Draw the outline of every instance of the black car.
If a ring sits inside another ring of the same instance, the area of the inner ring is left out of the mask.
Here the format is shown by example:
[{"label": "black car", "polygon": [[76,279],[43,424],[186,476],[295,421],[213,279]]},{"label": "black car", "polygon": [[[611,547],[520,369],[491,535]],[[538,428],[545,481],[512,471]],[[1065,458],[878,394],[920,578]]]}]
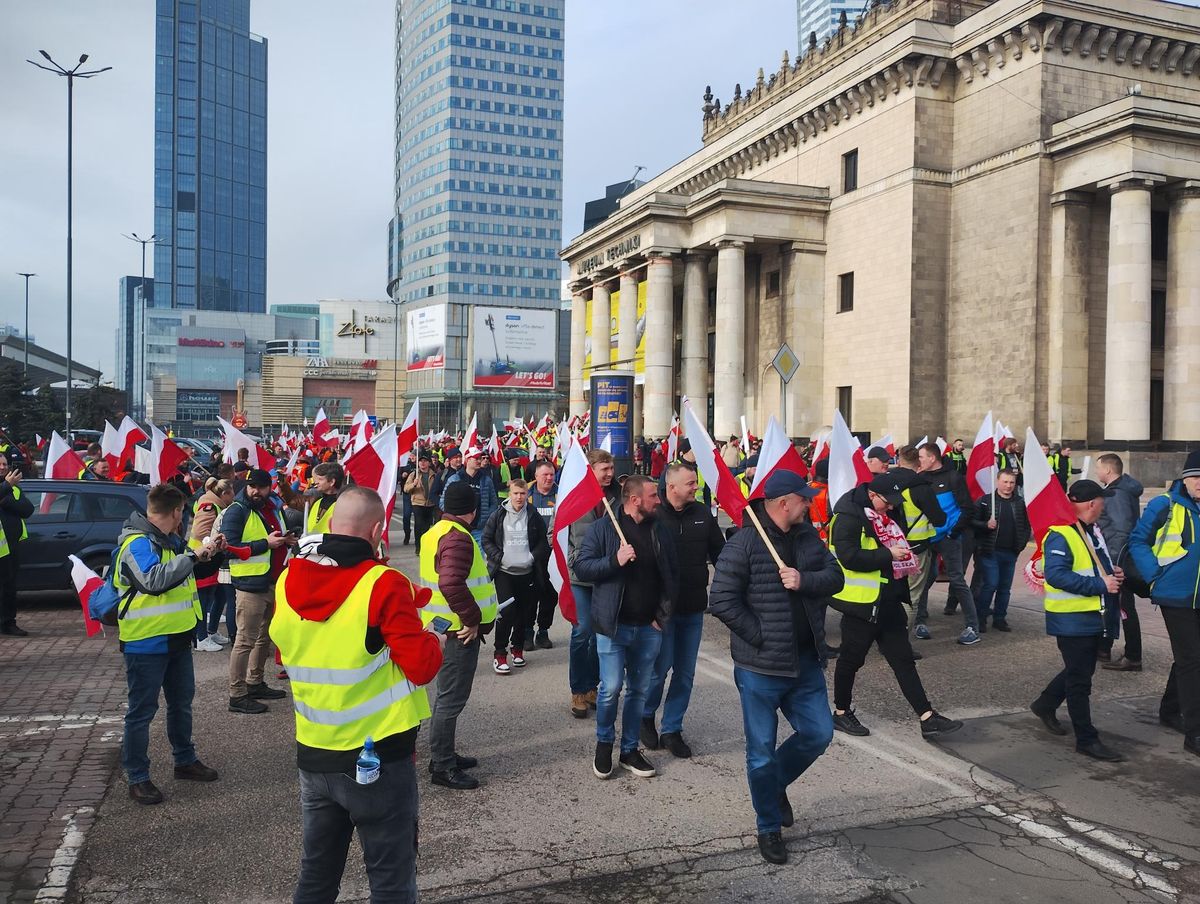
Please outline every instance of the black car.
[{"label": "black car", "polygon": [[148,487],[138,485],[100,481],[28,479],[20,483],[21,494],[33,504],[34,512],[27,522],[29,536],[20,546],[21,563],[18,580],[18,591],[73,589],[68,556],[74,554],[98,574],[105,574],[124,522],[134,512],[145,514]]}]

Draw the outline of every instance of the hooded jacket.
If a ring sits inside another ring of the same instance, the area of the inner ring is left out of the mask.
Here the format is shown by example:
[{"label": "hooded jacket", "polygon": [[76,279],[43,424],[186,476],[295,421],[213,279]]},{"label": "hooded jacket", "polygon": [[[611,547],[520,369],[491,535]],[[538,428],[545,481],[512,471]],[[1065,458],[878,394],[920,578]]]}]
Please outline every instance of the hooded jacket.
[{"label": "hooded jacket", "polygon": [[[391,659],[414,685],[424,685],[433,680],[442,663],[440,642],[424,628],[417,611],[431,598],[431,592],[414,584],[402,572],[392,569],[384,573],[373,585],[363,640],[365,651],[374,654],[387,647]],[[362,538],[328,533],[300,547],[283,576],[280,586],[289,606],[305,621],[326,622],[338,611],[362,576],[378,563],[371,545]],[[332,751],[296,743],[298,768],[312,772],[352,774],[359,751]],[[419,727],[395,735],[375,739],[375,751],[384,764],[412,756]]]},{"label": "hooded jacket", "polygon": [[32,516],[34,512],[33,504],[27,495],[23,495],[18,499],[13,492],[13,487],[7,481],[0,479],[0,527],[4,530],[10,549],[14,548],[21,538],[23,520]]},{"label": "hooded jacket", "polygon": [[1122,550],[1128,542],[1131,533],[1141,514],[1141,497],[1145,489],[1140,482],[1128,474],[1123,474],[1106,486],[1116,494],[1105,500],[1105,507],[1097,523],[1100,527],[1109,550],[1114,559],[1119,559]]},{"label": "hooded jacket", "polygon": [[[835,599],[830,600],[830,606],[844,614],[890,625],[906,619],[901,605],[910,601],[908,580],[894,578],[892,569],[893,559],[890,550],[881,545],[875,549],[862,549],[861,538],[864,532],[874,539],[876,531],[864,512],[871,504],[866,485],[860,485],[843,495],[835,507],[830,533],[830,541],[838,562],[848,570],[859,572],[881,572],[885,580],[881,588],[878,603],[870,607]],[[891,512],[889,518],[897,513]]]},{"label": "hooded jacket", "polygon": [[[507,514],[516,512],[507,499],[492,515],[484,527],[481,548],[487,560],[489,575],[494,578],[501,566],[505,544],[505,519]],[[533,557],[533,572],[535,581],[539,581],[549,561],[550,551],[545,522],[537,511],[527,501],[522,511],[527,514],[526,521],[529,549]]]},{"label": "hooded jacket", "polygon": [[[1131,555],[1138,571],[1151,585],[1151,600],[1154,605],[1200,609],[1200,504],[1190,498],[1181,480],[1175,480],[1168,493],[1151,500],[1130,534],[1129,541]],[[1182,540],[1187,555],[1164,568],[1159,565],[1154,552],[1154,546],[1158,532],[1168,522],[1173,504],[1182,505],[1186,512]]]},{"label": "hooded jacket", "polygon": [[[908,490],[913,503],[929,521],[931,526],[936,529],[944,526],[946,522],[946,515],[941,506],[931,483],[925,475],[903,466],[898,466],[889,470],[888,474],[895,479],[897,485],[903,490]],[[891,514],[899,522],[907,536],[912,526],[908,522],[902,509]],[[918,541],[910,544],[914,550],[920,551],[928,547],[928,541]]]},{"label": "hooded jacket", "polygon": [[709,562],[715,565],[725,544],[724,536],[710,510],[700,502],[688,499],[681,510],[677,510],[666,500],[656,510],[656,516],[668,529],[675,543],[679,572],[679,592],[675,607],[676,614],[689,615],[703,613],[708,607]]},{"label": "hooded jacket", "polygon": [[784,677],[798,677],[800,665],[795,619],[806,618],[820,664],[824,667],[827,657],[824,625],[826,607],[832,594],[839,592],[845,583],[843,573],[811,524],[803,523],[783,533],[766,513],[763,501],[757,500],[751,504],[772,543],[785,561],[801,572],[800,590],[788,591],[780,581],[779,570],[757,530],[749,525],[738,530],[724,547],[716,563],[710,595],[710,613],[729,628],[731,654],[735,664],[755,673]]},{"label": "hooded jacket", "polygon": [[947,538],[957,538],[961,533],[973,510],[973,503],[963,477],[952,467],[943,461],[937,470],[921,472],[930,485],[945,516],[945,523],[937,527],[933,542],[935,543]]},{"label": "hooded jacket", "polygon": [[[186,545],[177,534],[165,534],[143,514],[135,512],[129,516],[123,526],[117,542],[118,549],[133,535],[143,535],[129,543],[117,562],[123,578],[134,590],[149,595],[162,594],[180,585],[192,575],[196,561],[192,556],[186,555]],[[122,652],[141,654],[162,654],[192,647],[194,628],[179,633],[120,643]],[[161,562],[160,550],[169,550],[176,555],[170,562]]]},{"label": "hooded jacket", "polygon": [[[221,515],[220,528],[229,546],[248,546],[252,555],[259,555],[270,549],[266,539],[260,539],[247,543],[242,540],[249,518],[261,518],[268,535],[282,528],[272,500],[268,499],[260,508],[254,508],[244,487],[236,496],[233,502]],[[271,551],[271,566],[268,573],[261,575],[234,577],[232,582],[235,589],[251,593],[265,593],[269,591],[283,570],[288,551],[287,546],[281,546]]]}]

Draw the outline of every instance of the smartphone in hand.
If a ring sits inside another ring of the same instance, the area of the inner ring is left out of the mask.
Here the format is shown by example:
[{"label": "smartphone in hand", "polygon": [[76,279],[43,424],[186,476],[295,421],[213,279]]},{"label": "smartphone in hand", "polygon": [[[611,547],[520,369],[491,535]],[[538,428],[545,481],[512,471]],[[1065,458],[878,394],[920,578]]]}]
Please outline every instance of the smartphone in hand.
[{"label": "smartphone in hand", "polygon": [[452,624],[450,620],[441,616],[436,616],[431,620],[430,625],[433,631],[439,634],[446,634]]}]

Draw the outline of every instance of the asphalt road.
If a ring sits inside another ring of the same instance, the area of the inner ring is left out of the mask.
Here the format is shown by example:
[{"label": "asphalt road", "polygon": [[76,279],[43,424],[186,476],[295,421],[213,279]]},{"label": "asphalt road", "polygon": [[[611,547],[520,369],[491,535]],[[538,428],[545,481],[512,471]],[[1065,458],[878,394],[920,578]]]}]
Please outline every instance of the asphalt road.
[{"label": "asphalt road", "polygon": [[[689,762],[650,752],[660,775],[646,780],[622,772],[601,782],[590,771],[595,724],[569,716],[566,674],[568,625],[559,620],[551,631],[555,649],[529,653],[529,666],[500,678],[482,657],[472,698],[459,724],[459,750],[480,758],[478,792],[452,792],[429,786],[425,737],[419,744],[421,819],[419,882],[424,901],[542,902],[959,902],[972,895],[991,902],[1182,902],[1200,899],[1200,762],[1182,753],[1182,737],[1158,726],[1155,715],[1170,656],[1159,615],[1145,605],[1147,671],[1137,675],[1097,671],[1093,701],[1101,735],[1130,758],[1121,765],[1100,765],[1075,754],[1070,739],[1050,737],[1025,708],[1061,664],[1055,646],[1044,634],[1040,600],[1020,586],[1010,616],[1013,634],[990,633],[972,649],[953,644],[961,621],[941,615],[944,589],[932,597],[934,640],[919,642],[920,670],[935,707],[968,721],[963,731],[940,744],[925,743],[883,660],[875,653],[859,676],[857,707],[872,736],[860,739],[837,734],[831,748],[789,792],[798,823],[785,833],[792,859],[786,867],[767,866],[757,852],[745,774],[740,711],[724,627],[709,619],[685,734],[697,754]],[[284,699],[260,717],[227,713],[226,653],[196,653],[195,737],[202,759],[222,773],[215,785],[173,782],[161,713],[152,733],[155,774],[168,799],[161,807],[139,807],[128,799],[119,773],[83,843],[68,900],[91,903],[274,904],[290,900],[301,844],[290,705]],[[353,845],[343,885],[342,902],[369,900],[357,842]],[[394,563],[412,574],[414,561],[410,546]]]}]

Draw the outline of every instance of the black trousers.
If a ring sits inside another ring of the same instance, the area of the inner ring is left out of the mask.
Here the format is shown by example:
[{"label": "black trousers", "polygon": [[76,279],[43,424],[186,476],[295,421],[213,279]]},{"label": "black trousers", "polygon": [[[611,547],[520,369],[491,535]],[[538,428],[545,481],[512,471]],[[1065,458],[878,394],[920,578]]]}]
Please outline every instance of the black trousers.
[{"label": "black trousers", "polygon": [[853,698],[853,687],[856,674],[863,664],[872,644],[876,644],[891,668],[905,697],[916,714],[920,715],[932,709],[913,660],[913,652],[909,638],[906,622],[883,624],[873,623],[861,618],[843,615],[841,621],[841,651],[836,662],[834,674],[834,701],[836,709],[844,711],[850,708]]},{"label": "black trousers", "polygon": [[419,554],[420,548],[420,543],[422,535],[432,527],[435,519],[436,506],[424,506],[414,505],[412,508],[415,533],[416,550]]},{"label": "black trousers", "polygon": [[0,627],[15,623],[17,614],[16,601],[17,578],[19,571],[19,547],[15,544],[11,544],[9,554],[0,559]]},{"label": "black trousers", "polygon": [[1099,736],[1090,716],[1090,695],[1097,657],[1102,638],[1099,634],[1080,637],[1070,636],[1060,636],[1056,638],[1065,668],[1054,677],[1040,695],[1037,702],[1039,708],[1056,710],[1065,700],[1078,744],[1085,744],[1098,740]]},{"label": "black trousers", "polygon": [[535,573],[514,574],[498,571],[494,578],[498,600],[502,603],[511,597],[515,600],[503,610],[497,619],[495,642],[495,653],[506,654],[511,641],[513,649],[524,650],[525,632],[529,612],[536,609],[538,600]]},{"label": "black trousers", "polygon": [[527,633],[536,629],[540,631],[548,631],[552,624],[558,600],[557,594],[550,581],[547,567],[541,566],[540,581],[537,582],[537,602],[526,614],[525,630]]},{"label": "black trousers", "polygon": [[1185,734],[1190,737],[1200,735],[1200,610],[1187,608],[1162,606],[1160,610],[1170,638],[1174,660],[1160,707],[1162,715],[1173,715],[1177,712],[1182,716]]},{"label": "black trousers", "polygon": [[[1119,601],[1121,610],[1125,617],[1120,625],[1125,637],[1124,657],[1131,661],[1138,662],[1142,661],[1142,641],[1139,618],[1136,606],[1136,599],[1130,590],[1122,588],[1119,593]],[[1111,638],[1105,638],[1102,642],[1101,649],[1111,653],[1115,640]]]}]

